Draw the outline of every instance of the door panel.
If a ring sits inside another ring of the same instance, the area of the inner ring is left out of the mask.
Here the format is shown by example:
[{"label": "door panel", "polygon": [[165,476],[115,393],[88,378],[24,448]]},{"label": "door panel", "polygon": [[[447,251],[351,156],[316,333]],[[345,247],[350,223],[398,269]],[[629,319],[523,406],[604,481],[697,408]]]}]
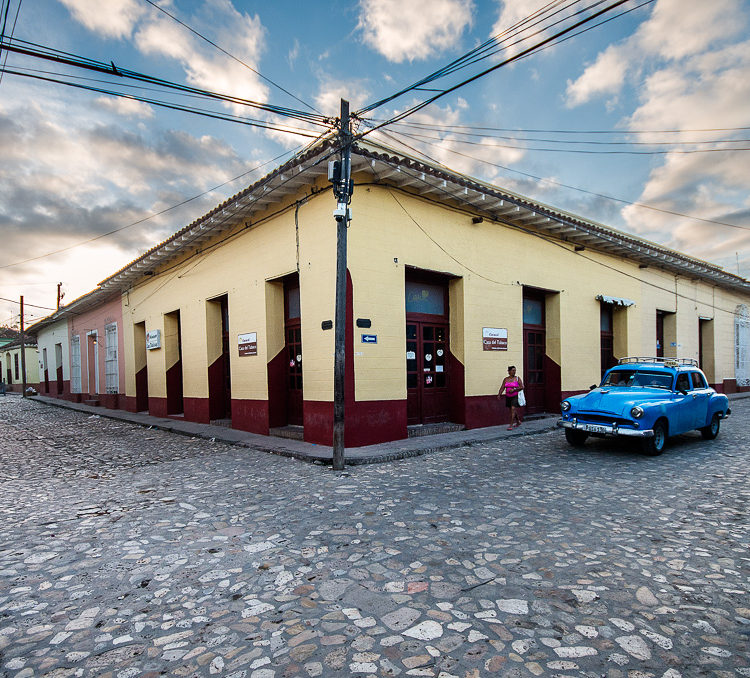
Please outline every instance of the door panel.
[{"label": "door panel", "polygon": [[287,411],[288,423],[292,425],[303,425],[303,393],[301,324],[288,321],[286,327],[287,384]]},{"label": "door panel", "polygon": [[407,421],[408,425],[449,421],[450,400],[448,387],[449,383],[447,353],[449,348],[448,323],[407,322],[406,332],[407,402]]},{"label": "door panel", "polygon": [[542,329],[524,329],[524,368],[523,379],[527,413],[535,413],[545,411],[545,382],[544,359],[546,351],[546,332]]}]

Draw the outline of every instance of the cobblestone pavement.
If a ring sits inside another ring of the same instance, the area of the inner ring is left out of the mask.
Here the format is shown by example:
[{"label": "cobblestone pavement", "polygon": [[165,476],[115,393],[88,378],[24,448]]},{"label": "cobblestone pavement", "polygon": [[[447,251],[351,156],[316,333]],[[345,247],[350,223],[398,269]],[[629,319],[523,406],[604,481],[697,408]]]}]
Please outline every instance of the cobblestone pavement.
[{"label": "cobblestone pavement", "polygon": [[695,433],[675,439],[662,457],[647,457],[619,442],[593,441],[580,452],[567,448],[561,431],[467,447],[388,464],[352,467],[347,473],[223,444],[201,441],[7,397],[0,406],[0,675],[126,678],[161,675],[278,678],[329,676],[518,676],[669,678],[750,676],[750,431],[750,400],[736,401],[717,441],[705,442]]}]

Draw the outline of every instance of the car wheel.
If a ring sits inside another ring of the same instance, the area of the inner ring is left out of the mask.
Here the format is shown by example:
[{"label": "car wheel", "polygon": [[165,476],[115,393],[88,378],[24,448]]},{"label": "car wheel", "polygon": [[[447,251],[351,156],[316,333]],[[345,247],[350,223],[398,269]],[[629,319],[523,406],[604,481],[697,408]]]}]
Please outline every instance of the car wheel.
[{"label": "car wheel", "polygon": [[663,421],[658,421],[654,424],[653,431],[653,437],[644,439],[643,444],[643,450],[647,455],[654,456],[660,455],[664,450],[667,438],[667,429]]},{"label": "car wheel", "polygon": [[567,441],[571,446],[576,447],[582,447],[588,437],[588,433],[581,431],[573,429],[565,428],[565,436]]},{"label": "car wheel", "polygon": [[720,418],[718,413],[714,413],[714,414],[709,425],[700,429],[703,439],[708,440],[712,440],[716,438],[719,432],[720,428]]}]

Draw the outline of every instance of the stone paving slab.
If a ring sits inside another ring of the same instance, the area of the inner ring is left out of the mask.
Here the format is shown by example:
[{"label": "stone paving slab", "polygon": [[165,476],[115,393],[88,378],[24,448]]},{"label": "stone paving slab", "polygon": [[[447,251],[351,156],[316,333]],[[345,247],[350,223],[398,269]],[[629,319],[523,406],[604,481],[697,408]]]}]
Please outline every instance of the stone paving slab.
[{"label": "stone paving slab", "polygon": [[560,431],[482,442],[388,464],[353,466],[343,473],[221,442],[186,436],[18,398],[0,398],[0,670],[2,678],[213,678],[531,678],[750,678],[750,400],[738,400],[714,442],[693,433],[671,439],[663,456],[647,457],[625,441],[593,440],[579,450],[568,447]]},{"label": "stone paving slab", "polygon": [[[225,427],[208,425],[170,418],[160,418],[141,413],[132,413],[122,410],[110,409],[42,396],[32,396],[33,401],[86,413],[189,436],[249,447],[271,453],[315,463],[332,464],[332,447],[290,439],[259,435]],[[539,419],[527,420],[518,428],[508,431],[506,425],[451,432],[407,439],[368,446],[347,448],[345,454],[345,465],[357,465],[390,462],[423,455],[428,453],[509,438],[545,433],[555,429],[558,415],[550,415]]]}]

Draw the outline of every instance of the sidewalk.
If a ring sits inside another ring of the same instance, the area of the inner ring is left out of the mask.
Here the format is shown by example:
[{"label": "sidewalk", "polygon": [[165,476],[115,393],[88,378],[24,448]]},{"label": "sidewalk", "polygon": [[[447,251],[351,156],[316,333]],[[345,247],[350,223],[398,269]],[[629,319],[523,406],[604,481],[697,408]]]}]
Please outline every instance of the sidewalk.
[{"label": "sidewalk", "polygon": [[[305,442],[250,433],[221,426],[216,426],[103,408],[39,395],[30,397],[32,401],[77,411],[89,415],[96,415],[192,437],[214,440],[320,464],[332,464],[332,447]],[[372,464],[399,460],[434,452],[504,439],[549,432],[556,428],[557,415],[549,415],[541,419],[524,422],[520,428],[508,431],[506,425],[418,437],[363,447],[347,448],[345,452],[345,465]]]}]

